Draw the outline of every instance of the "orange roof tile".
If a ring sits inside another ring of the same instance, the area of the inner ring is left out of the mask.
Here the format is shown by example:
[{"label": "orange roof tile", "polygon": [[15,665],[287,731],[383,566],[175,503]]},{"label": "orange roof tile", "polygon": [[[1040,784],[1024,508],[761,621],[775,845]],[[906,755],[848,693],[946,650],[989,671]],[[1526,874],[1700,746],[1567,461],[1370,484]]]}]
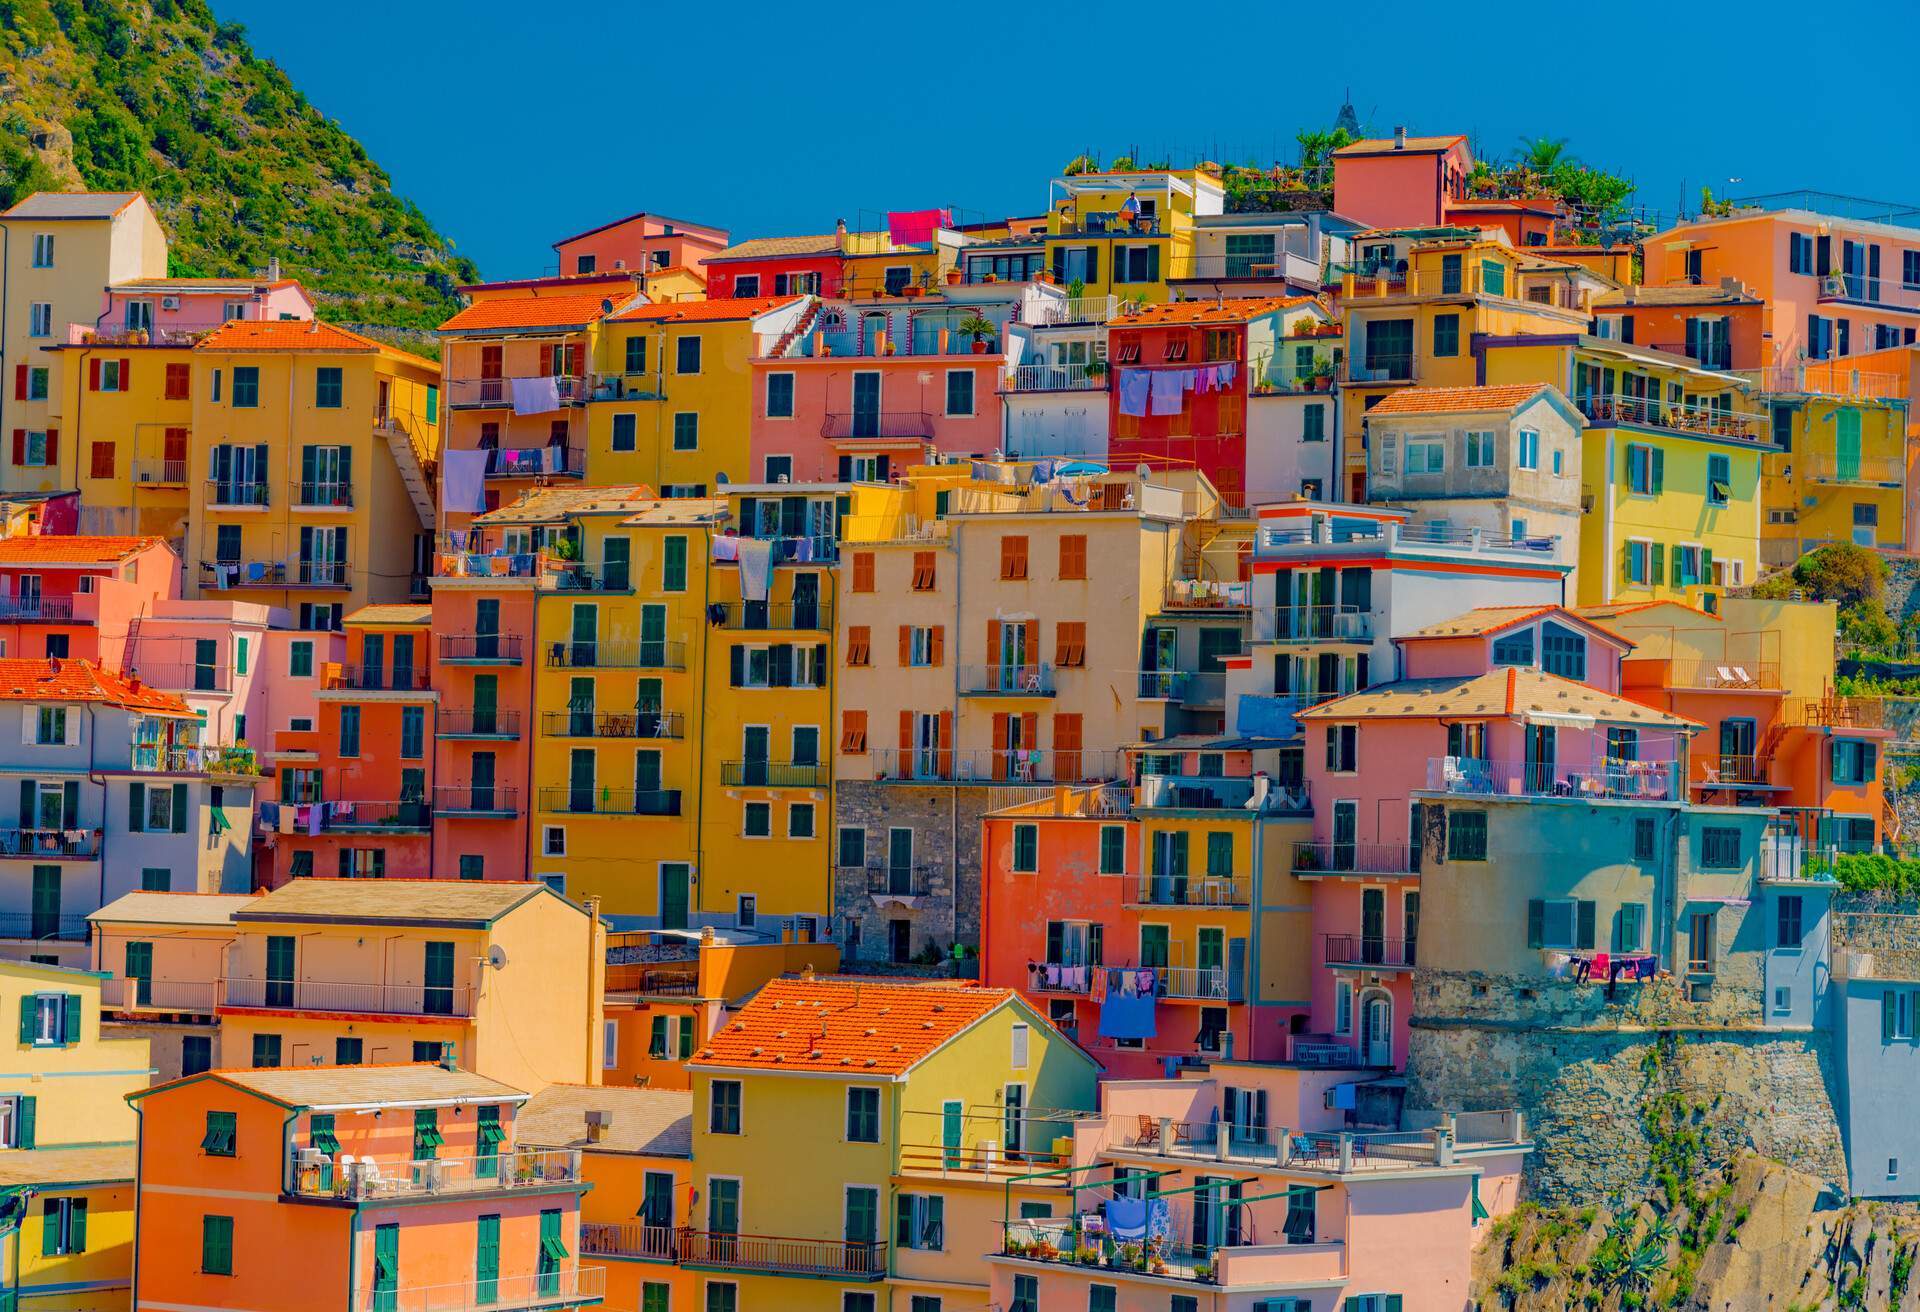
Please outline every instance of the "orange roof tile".
[{"label": "orange roof tile", "polygon": [[107,564],[119,563],[153,547],[166,545],[163,538],[148,536],[24,535],[0,539],[0,564],[71,565]]},{"label": "orange roof tile", "polygon": [[1374,138],[1357,140],[1333,152],[1334,157],[1367,155],[1385,153],[1429,153],[1442,152],[1467,139],[1464,135],[1424,137],[1407,136],[1403,145],[1397,145],[1394,138]]},{"label": "orange roof tile", "polygon": [[1505,666],[1478,675],[1403,679],[1336,698],[1300,712],[1297,718],[1312,721],[1338,721],[1412,718],[1479,719],[1519,714],[1529,717],[1586,717],[1597,724],[1693,730],[1702,728],[1699,722],[1626,700],[1587,685],[1532,669]]},{"label": "orange roof tile", "polygon": [[1596,622],[1583,611],[1554,604],[1479,607],[1460,615],[1420,628],[1395,640],[1403,642],[1424,639],[1488,636],[1542,616],[1555,615],[1629,647],[1634,645],[1631,641]]},{"label": "orange roof tile", "polygon": [[1517,384],[1473,387],[1433,388],[1409,387],[1393,392],[1367,413],[1371,416],[1402,413],[1465,413],[1509,410],[1531,399],[1549,385],[1544,383]]},{"label": "orange roof tile", "polygon": [[1195,300],[1170,302],[1143,306],[1139,311],[1114,317],[1110,322],[1116,326],[1152,326],[1165,324],[1212,323],[1240,323],[1277,311],[1318,303],[1317,298],[1310,296],[1231,299],[1220,301]]},{"label": "orange roof tile", "polygon": [[642,277],[653,277],[671,274],[680,274],[694,279],[703,283],[707,281],[705,275],[698,270],[683,264],[674,264],[644,271]]},{"label": "orange roof tile", "polygon": [[799,296],[777,296],[771,297],[714,299],[643,304],[633,306],[615,315],[611,322],[716,322],[751,319],[804,298]]},{"label": "orange roof tile", "polygon": [[136,680],[99,667],[89,661],[73,659],[0,659],[0,701],[91,702],[154,713],[184,716],[193,714],[181,697],[145,686]]},{"label": "orange roof tile", "polygon": [[210,352],[242,352],[307,351],[331,354],[366,353],[383,353],[439,372],[438,363],[374,339],[319,320],[276,320],[260,321],[230,320],[199,341],[193,349]]},{"label": "orange roof tile", "polygon": [[609,303],[615,310],[631,298],[631,291],[604,288],[590,292],[571,292],[555,295],[495,298],[477,302],[460,311],[439,326],[440,331],[460,331],[576,327],[596,322],[607,315]]},{"label": "orange roof tile", "polygon": [[859,1077],[896,1076],[904,1073],[1014,996],[1012,990],[938,984],[885,984],[865,980],[781,979],[768,982],[747,1005],[736,1012],[695,1054],[695,1064],[769,1071],[840,1072]]}]

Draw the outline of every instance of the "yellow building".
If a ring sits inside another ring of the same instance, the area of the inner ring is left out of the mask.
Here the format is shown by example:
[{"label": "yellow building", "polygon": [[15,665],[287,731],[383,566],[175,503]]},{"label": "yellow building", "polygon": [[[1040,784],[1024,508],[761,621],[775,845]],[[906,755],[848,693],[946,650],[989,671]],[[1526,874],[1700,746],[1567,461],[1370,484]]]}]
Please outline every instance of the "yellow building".
[{"label": "yellow building", "polygon": [[592,1187],[581,1199],[580,1254],[606,1266],[606,1308],[638,1312],[696,1308],[696,1277],[676,1265],[681,1227],[689,1225],[692,1133],[691,1096],[688,1090],[554,1084],[531,1097],[515,1116],[518,1142],[525,1147],[578,1151],[582,1181]]},{"label": "yellow building", "polygon": [[1548,341],[1522,336],[1483,341],[1485,380],[1489,385],[1548,382],[1561,389],[1587,419],[1580,469],[1583,518],[1578,576],[1580,605],[1675,599],[1697,604],[1717,589],[1741,587],[1758,577],[1762,459],[1775,451],[1766,418],[1750,409],[1743,380],[1733,375],[1701,368],[1687,357],[1583,335]]},{"label": "yellow building", "polygon": [[102,314],[103,290],[110,284],[166,274],[166,237],[145,198],[138,193],[39,193],[27,197],[0,214],[0,299],[0,376],[0,433],[12,440],[0,461],[0,489],[10,493],[74,490],[85,468],[76,440],[61,441],[53,358],[46,349],[78,339],[74,326],[93,326]]},{"label": "yellow building", "polygon": [[1583,333],[1589,324],[1591,296],[1612,284],[1583,267],[1546,260],[1512,247],[1500,232],[1439,228],[1394,230],[1362,234],[1351,239],[1358,258],[1331,268],[1345,322],[1348,359],[1340,381],[1343,404],[1343,452],[1350,500],[1365,501],[1365,414],[1383,396],[1402,387],[1465,387],[1500,381],[1531,381],[1480,376],[1474,344],[1479,338],[1542,335],[1562,338]]},{"label": "yellow building", "polygon": [[[939,1298],[955,1308],[986,1305],[986,1275],[979,1256],[995,1247],[1009,1177],[1062,1165],[1058,1144],[1095,1105],[1096,1064],[1011,990],[803,979],[770,982],[694,1055],[693,1070],[693,1187],[699,1203],[682,1236],[681,1265],[694,1275],[704,1306],[835,1312],[853,1306],[906,1308],[915,1296]],[[871,1292],[871,1302],[844,1298]]]},{"label": "yellow building", "polygon": [[665,496],[707,496],[724,480],[743,482],[750,477],[750,419],[754,405],[750,359],[768,352],[808,314],[813,301],[805,296],[637,303],[602,321],[592,342],[594,378],[587,406],[587,482],[596,485],[646,483]]},{"label": "yellow building", "polygon": [[184,552],[188,597],[234,593],[236,598],[295,610],[300,628],[339,628],[342,615],[368,603],[405,600],[423,577],[435,502],[422,468],[435,450],[440,401],[438,364],[316,321],[231,321],[193,347],[192,440],[188,471],[191,526]]},{"label": "yellow building", "polygon": [[1906,400],[1800,392],[1766,395],[1761,401],[1770,413],[1772,439],[1778,449],[1764,456],[1762,476],[1761,564],[1769,569],[1788,565],[1806,552],[1833,541],[1894,550],[1903,549],[1907,538],[1908,408]]},{"label": "yellow building", "polygon": [[0,960],[0,1008],[18,1019],[15,1049],[6,1074],[0,1077],[0,1148],[43,1148],[133,1141],[135,1120],[123,1101],[126,1094],[147,1085],[152,1074],[147,1040],[102,1038],[102,974],[65,967]]},{"label": "yellow building", "polygon": [[48,422],[69,436],[77,452],[76,474],[84,521],[98,531],[158,535],[179,542],[187,538],[188,484],[193,409],[191,396],[192,350],[186,345],[136,347],[78,343],[47,348],[54,393]]},{"label": "yellow building", "polygon": [[1187,276],[1192,262],[1195,216],[1222,214],[1225,190],[1217,177],[1200,169],[1077,174],[1055,178],[1051,184],[1044,264],[1061,287],[1084,284],[1080,296],[1116,295],[1123,299],[1158,303],[1169,299],[1167,279]]},{"label": "yellow building", "polygon": [[35,1312],[121,1312],[129,1306],[134,1230],[135,1145],[129,1143],[0,1153],[0,1275],[8,1307]]}]

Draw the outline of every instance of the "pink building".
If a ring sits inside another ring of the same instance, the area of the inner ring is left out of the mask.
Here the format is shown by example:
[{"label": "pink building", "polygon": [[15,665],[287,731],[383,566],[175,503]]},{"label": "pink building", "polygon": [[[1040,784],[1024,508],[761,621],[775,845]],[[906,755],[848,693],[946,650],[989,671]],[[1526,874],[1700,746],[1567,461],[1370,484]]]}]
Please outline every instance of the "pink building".
[{"label": "pink building", "polygon": [[[924,462],[929,453],[988,455],[1004,444],[1000,381],[1017,358],[1009,332],[1018,304],[1001,296],[991,301],[954,299],[967,290],[956,287],[954,295],[822,304],[808,331],[781,342],[773,354],[752,361],[751,467],[765,483],[888,479],[893,469]],[[976,338],[959,327],[977,315],[993,327]]]},{"label": "pink building", "polygon": [[1425,815],[1416,794],[1436,790],[1515,795],[1685,801],[1686,738],[1699,724],[1620,698],[1620,663],[1633,644],[1559,605],[1481,608],[1397,638],[1405,676],[1298,712],[1305,734],[1304,771],[1315,803],[1312,838],[1294,848],[1293,873],[1313,884],[1315,950],[1310,1019],[1314,1040],[1350,1049],[1365,1064],[1401,1068],[1405,1062],[1417,948]]},{"label": "pink building", "polygon": [[266,280],[207,278],[145,278],[109,285],[104,291],[101,313],[94,323],[71,325],[70,339],[77,344],[90,332],[98,340],[112,340],[137,331],[146,331],[154,344],[183,344],[193,336],[209,331],[230,320],[311,320],[315,305],[297,280],[272,277]]},{"label": "pink building", "polygon": [[1397,1090],[1354,1079],[1354,1072],[1218,1060],[1176,1079],[1107,1081],[1101,1085],[1102,1113],[1071,1123],[1069,1160],[1054,1158],[1059,1199],[1042,1218],[1026,1207],[1004,1219],[1001,1249],[988,1257],[994,1306],[1035,1309],[1107,1308],[1117,1312],[1159,1312],[1183,1305],[1246,1312],[1279,1307],[1295,1312],[1455,1312],[1468,1305],[1472,1254],[1492,1223],[1517,1203],[1522,1162],[1532,1147],[1520,1112],[1401,1110]]},{"label": "pink building", "polygon": [[18,658],[73,657],[118,670],[123,665],[130,628],[157,603],[179,596],[180,561],[171,547],[159,537],[30,535],[0,539],[0,656]]},{"label": "pink building", "polygon": [[291,618],[286,610],[237,600],[159,600],[131,622],[126,643],[126,669],[152,687],[178,694],[202,719],[202,741],[210,744],[260,746],[267,740],[269,686],[287,672],[269,663],[266,639],[270,628],[291,628]]},{"label": "pink building", "polygon": [[728,246],[728,230],[641,212],[590,229],[553,243],[561,276],[601,273],[620,270],[641,273],[681,267],[700,272],[707,257]]},{"label": "pink building", "polygon": [[1334,212],[1374,228],[1425,227],[1446,224],[1451,206],[1468,198],[1467,183],[1474,166],[1466,136],[1413,137],[1398,127],[1391,138],[1358,140],[1333,152]]}]

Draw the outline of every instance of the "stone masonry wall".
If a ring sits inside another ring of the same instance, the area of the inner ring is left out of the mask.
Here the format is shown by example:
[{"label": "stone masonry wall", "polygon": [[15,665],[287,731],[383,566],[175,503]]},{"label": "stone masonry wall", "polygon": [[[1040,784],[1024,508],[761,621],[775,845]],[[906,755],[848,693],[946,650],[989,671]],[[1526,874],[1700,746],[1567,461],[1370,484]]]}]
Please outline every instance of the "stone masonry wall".
[{"label": "stone masonry wall", "polygon": [[[949,786],[921,787],[863,781],[840,781],[835,785],[835,829],[833,834],[835,869],[835,918],[849,959],[884,960],[888,950],[888,921],[902,917],[912,923],[911,952],[916,955],[929,944],[948,957],[955,942],[978,949],[981,930],[981,817],[997,803],[992,789]],[[891,899],[876,900],[870,893],[866,869],[839,868],[839,829],[859,826],[866,831],[866,865],[880,868],[886,864],[890,828],[911,827],[914,832],[914,865],[927,869],[927,891],[911,908]]]}]

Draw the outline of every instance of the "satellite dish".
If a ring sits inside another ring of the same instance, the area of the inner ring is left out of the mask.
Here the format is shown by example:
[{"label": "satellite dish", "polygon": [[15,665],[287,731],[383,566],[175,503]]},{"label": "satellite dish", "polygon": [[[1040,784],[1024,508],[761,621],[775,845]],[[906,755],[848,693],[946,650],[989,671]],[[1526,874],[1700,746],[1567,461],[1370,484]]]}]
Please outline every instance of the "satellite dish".
[{"label": "satellite dish", "polygon": [[602,314],[611,314],[615,308],[613,300],[609,299],[603,299],[602,304]]},{"label": "satellite dish", "polygon": [[1136,466],[1135,475],[1138,479],[1144,482],[1150,479],[1151,475],[1151,469],[1146,463],[1142,462]]},{"label": "satellite dish", "polygon": [[729,485],[731,480],[727,472],[719,470],[716,474],[716,484],[722,486]]},{"label": "satellite dish", "polygon": [[507,963],[508,958],[503,946],[497,944],[490,946],[487,959],[489,966],[497,970],[503,968]]}]

